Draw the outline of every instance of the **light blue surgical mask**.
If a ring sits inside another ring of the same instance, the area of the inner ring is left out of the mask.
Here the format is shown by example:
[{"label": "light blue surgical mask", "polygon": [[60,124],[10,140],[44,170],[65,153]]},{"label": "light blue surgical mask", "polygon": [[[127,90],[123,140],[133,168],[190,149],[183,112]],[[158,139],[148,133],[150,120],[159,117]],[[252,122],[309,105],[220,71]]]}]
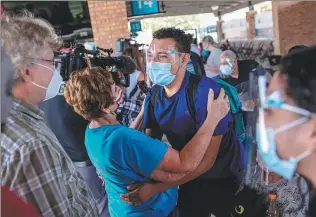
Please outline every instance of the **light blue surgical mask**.
[{"label": "light blue surgical mask", "polygon": [[222,73],[222,74],[230,76],[233,72],[233,68],[231,66],[227,65],[220,65],[220,70]]},{"label": "light blue surgical mask", "polygon": [[172,64],[168,63],[153,62],[149,62],[147,65],[147,72],[149,77],[153,83],[161,86],[165,86],[168,85],[173,82],[176,76],[171,73],[171,68]]},{"label": "light blue surgical mask", "polygon": [[[256,130],[257,134],[256,136],[258,147],[258,151],[261,157],[268,168],[272,171],[287,179],[291,179],[293,177],[296,170],[299,162],[310,155],[312,154],[311,150],[307,150],[297,156],[284,160],[279,157],[277,153],[277,146],[275,136],[279,133],[283,132],[300,125],[308,122],[310,117],[315,115],[306,110],[293,106],[286,104],[281,96],[281,92],[277,91],[273,93],[266,99],[264,95],[265,93],[265,84],[264,80],[261,76],[259,79],[259,93],[261,97],[261,106],[259,109],[259,117]],[[265,125],[264,114],[264,108],[266,108],[269,107],[287,110],[298,114],[303,116],[303,117],[290,123],[285,124],[277,129],[270,128]]]}]

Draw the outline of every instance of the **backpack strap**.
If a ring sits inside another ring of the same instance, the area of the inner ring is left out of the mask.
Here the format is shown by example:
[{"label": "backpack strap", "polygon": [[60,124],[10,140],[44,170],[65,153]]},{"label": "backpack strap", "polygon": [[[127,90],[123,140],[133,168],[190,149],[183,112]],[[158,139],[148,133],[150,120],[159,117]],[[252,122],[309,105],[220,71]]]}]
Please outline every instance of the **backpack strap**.
[{"label": "backpack strap", "polygon": [[152,87],[151,92],[151,101],[150,99],[152,107],[153,109],[155,105],[158,100],[160,88],[162,88],[158,85],[156,85]]},{"label": "backpack strap", "polygon": [[195,106],[195,97],[198,85],[202,77],[200,76],[202,75],[190,75],[189,80],[188,97],[189,107],[189,111],[194,119],[195,120],[196,109]]}]

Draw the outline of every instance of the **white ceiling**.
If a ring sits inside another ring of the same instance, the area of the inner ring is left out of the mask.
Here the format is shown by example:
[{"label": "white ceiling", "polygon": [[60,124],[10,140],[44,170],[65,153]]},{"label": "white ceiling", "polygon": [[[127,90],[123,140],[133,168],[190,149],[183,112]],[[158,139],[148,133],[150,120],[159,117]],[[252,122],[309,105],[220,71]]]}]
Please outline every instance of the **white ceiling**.
[{"label": "white ceiling", "polygon": [[[180,1],[162,1],[165,6],[164,8],[166,12],[165,16],[181,15],[190,14],[208,13],[212,13],[213,12],[217,17],[217,11],[212,11],[212,6],[218,6],[218,11],[220,11],[222,15],[243,8],[248,7],[249,3],[249,1],[227,1],[223,0],[223,1],[218,0],[200,1],[182,1],[178,0]],[[253,0],[255,1],[251,1],[253,5],[263,1],[257,0]]]}]

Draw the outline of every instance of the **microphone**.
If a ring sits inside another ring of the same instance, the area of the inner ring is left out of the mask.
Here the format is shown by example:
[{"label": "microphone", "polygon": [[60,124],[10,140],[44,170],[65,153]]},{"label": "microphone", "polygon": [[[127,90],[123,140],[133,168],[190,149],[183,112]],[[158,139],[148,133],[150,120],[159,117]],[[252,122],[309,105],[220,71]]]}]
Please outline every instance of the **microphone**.
[{"label": "microphone", "polygon": [[115,59],[116,63],[115,66],[116,64],[117,69],[123,73],[123,74],[128,75],[133,73],[136,69],[136,63],[130,57],[126,56],[120,56],[118,57],[112,57]]}]

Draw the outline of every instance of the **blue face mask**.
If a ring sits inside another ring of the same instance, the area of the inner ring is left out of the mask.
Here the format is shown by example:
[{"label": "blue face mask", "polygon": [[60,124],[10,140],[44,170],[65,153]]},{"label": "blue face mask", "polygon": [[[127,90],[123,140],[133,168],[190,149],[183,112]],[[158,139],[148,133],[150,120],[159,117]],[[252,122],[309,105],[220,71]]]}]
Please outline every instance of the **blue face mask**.
[{"label": "blue face mask", "polygon": [[[286,160],[280,158],[277,153],[277,146],[275,136],[279,133],[283,132],[290,129],[302,124],[306,123],[311,115],[309,111],[286,104],[282,98],[280,92],[276,91],[267,98],[267,100],[263,100],[261,97],[261,107],[259,110],[259,117],[256,130],[256,136],[258,147],[258,151],[261,157],[268,168],[272,171],[287,179],[291,179],[295,172],[299,162],[310,155],[311,155],[311,151],[307,150],[295,157],[291,157]],[[265,126],[264,115],[264,108],[271,107],[275,108],[288,110],[296,113],[305,117],[299,119],[290,123],[284,125],[276,129],[269,128]],[[261,96],[265,93],[265,87],[261,85],[265,85],[265,82],[260,82],[259,78],[259,92]]]},{"label": "blue face mask", "polygon": [[173,82],[176,76],[171,73],[171,66],[173,66],[169,63],[151,62],[147,64],[147,73],[149,77],[153,83],[161,86],[165,86],[168,85]]}]

